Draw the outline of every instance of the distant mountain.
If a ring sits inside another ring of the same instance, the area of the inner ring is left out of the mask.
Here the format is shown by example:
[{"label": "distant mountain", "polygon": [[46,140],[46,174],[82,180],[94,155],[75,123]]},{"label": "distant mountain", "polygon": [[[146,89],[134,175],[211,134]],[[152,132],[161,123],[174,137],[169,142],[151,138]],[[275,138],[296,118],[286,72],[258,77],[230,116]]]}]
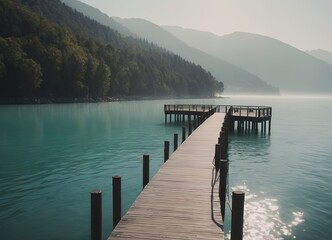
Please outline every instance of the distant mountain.
[{"label": "distant mountain", "polygon": [[[92,7],[76,0],[61,0],[65,3],[74,8],[78,11],[83,13],[87,16],[111,28],[116,29],[124,36],[133,36],[145,39],[151,42],[177,54],[186,59],[202,66],[209,71],[220,81],[225,82],[225,88],[227,92],[253,93],[270,94],[278,93],[278,89],[271,87],[259,78],[229,63],[195,49],[191,48],[158,26],[147,21],[137,19],[125,20],[118,18],[112,18]],[[114,24],[114,20],[118,21],[117,25]],[[118,26],[122,24],[122,28]]]},{"label": "distant mountain", "polygon": [[159,26],[157,25],[142,19],[127,19],[113,18],[127,28],[133,33],[143,39],[146,39],[166,49],[175,53],[188,60],[200,65],[209,71],[215,76],[217,80],[222,81],[225,85],[225,92],[231,93],[264,94],[277,94],[279,93],[278,89],[267,84],[258,77],[217,57],[212,56],[197,49],[190,47]]},{"label": "distant mountain", "polygon": [[332,94],[332,66],[302,51],[275,39],[255,34],[239,32],[227,35],[222,37],[209,33],[175,27],[165,27],[169,32],[189,45],[215,56],[230,62],[258,76],[272,85],[279,87],[282,93],[293,93]]},{"label": "distant mountain", "polygon": [[318,50],[307,51],[307,53],[317,58],[330,64],[331,66],[332,64],[332,53],[325,50],[320,49],[316,49]]},{"label": "distant mountain", "polygon": [[80,12],[94,20],[119,32],[121,35],[126,36],[131,36],[133,35],[129,30],[107,15],[103,13],[98,9],[86,4],[76,0],[59,0],[64,3],[68,6]]}]

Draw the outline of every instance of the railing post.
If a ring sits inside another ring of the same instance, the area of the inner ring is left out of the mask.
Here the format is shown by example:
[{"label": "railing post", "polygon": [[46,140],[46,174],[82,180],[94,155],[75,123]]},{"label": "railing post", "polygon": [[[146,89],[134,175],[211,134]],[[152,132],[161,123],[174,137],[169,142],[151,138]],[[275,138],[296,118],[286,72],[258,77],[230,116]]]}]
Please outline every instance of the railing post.
[{"label": "railing post", "polygon": [[223,222],[225,219],[226,199],[226,187],[227,183],[228,167],[228,161],[226,160],[220,160],[220,169],[219,188],[219,195],[221,211]]},{"label": "railing post", "polygon": [[182,127],[182,142],[184,142],[186,138],[186,128],[184,127]]},{"label": "railing post", "polygon": [[149,155],[143,155],[143,190],[145,187],[149,182]]},{"label": "railing post", "polygon": [[169,141],[165,141],[164,144],[164,162],[166,162],[169,158]]},{"label": "railing post", "polygon": [[121,177],[119,176],[114,176],[112,177],[113,183],[112,181],[113,189],[113,227],[114,229],[121,219],[121,209],[122,211],[121,202]]},{"label": "railing post", "polygon": [[243,238],[243,221],[244,209],[244,205],[245,193],[241,191],[233,191],[232,196],[232,209],[231,228],[231,240],[242,240]]},{"label": "railing post", "polygon": [[176,132],[174,135],[174,142],[173,147],[173,151],[176,151],[178,147],[178,135]]},{"label": "railing post", "polygon": [[91,240],[101,240],[102,238],[102,192],[99,190],[95,190],[90,193],[91,201]]}]

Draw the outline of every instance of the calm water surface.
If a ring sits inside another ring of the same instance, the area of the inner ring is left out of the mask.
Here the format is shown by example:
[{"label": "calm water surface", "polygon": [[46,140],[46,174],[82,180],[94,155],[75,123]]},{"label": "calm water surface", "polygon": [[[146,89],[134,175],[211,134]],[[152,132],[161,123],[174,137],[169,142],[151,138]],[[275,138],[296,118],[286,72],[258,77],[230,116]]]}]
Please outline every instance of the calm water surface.
[{"label": "calm water surface", "polygon": [[[246,191],[246,214],[245,239],[329,239],[332,234],[332,149],[332,131],[330,127],[332,98],[232,98],[226,99],[206,100],[148,101],[89,104],[5,106],[0,107],[0,239],[90,239],[90,191],[97,188],[103,191],[103,237],[107,237],[112,229],[111,194],[111,176],[122,175],[124,214],[141,191],[142,165],[142,154],[150,154],[152,175],[157,172],[163,161],[163,140],[171,140],[174,132],[180,133],[182,126],[164,125],[163,103],[197,103],[220,104],[268,105],[273,107],[272,132],[270,136],[252,135],[242,136],[232,135],[229,152],[230,166],[230,186],[234,189],[242,189]],[[226,233],[229,229],[229,222],[226,222]]]}]

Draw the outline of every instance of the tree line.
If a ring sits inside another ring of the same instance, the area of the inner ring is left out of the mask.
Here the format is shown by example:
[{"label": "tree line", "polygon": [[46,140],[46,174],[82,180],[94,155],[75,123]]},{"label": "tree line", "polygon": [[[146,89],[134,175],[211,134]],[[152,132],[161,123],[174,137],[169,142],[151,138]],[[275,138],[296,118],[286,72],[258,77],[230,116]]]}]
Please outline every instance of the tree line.
[{"label": "tree line", "polygon": [[34,96],[49,97],[85,97],[98,98],[108,96],[211,96],[223,90],[223,84],[215,80],[213,76],[202,68],[146,41],[123,37],[113,30],[94,21],[73,10],[57,0],[0,0],[0,97],[30,97]]}]

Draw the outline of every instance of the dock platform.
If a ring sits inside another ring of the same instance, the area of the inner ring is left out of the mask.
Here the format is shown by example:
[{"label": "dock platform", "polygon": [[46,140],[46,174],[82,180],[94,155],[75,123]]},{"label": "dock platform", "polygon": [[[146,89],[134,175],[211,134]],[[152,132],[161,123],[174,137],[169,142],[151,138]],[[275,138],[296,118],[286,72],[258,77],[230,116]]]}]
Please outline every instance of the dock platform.
[{"label": "dock platform", "polygon": [[224,234],[221,228],[216,223],[222,223],[222,219],[220,211],[218,193],[213,194],[211,199],[211,182],[215,150],[215,146],[218,142],[219,134],[224,121],[225,113],[215,113],[205,120],[176,150],[144,189],[131,207],[115,228],[109,237],[108,240],[131,239],[139,240],[142,239],[209,239],[224,239]]}]

